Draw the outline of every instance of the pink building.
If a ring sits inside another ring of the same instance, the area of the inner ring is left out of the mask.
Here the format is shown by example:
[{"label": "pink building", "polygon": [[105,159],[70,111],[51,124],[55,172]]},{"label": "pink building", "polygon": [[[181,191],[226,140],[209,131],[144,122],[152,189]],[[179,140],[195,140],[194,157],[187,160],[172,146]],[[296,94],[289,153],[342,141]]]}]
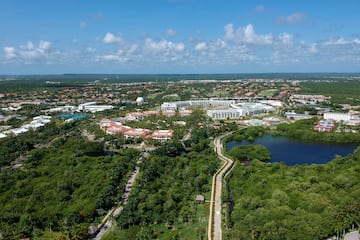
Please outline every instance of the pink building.
[{"label": "pink building", "polygon": [[320,120],[314,128],[315,131],[322,132],[330,132],[334,129],[335,125],[335,121],[334,120],[330,120],[322,119],[324,120]]},{"label": "pink building", "polygon": [[127,121],[136,121],[143,120],[144,116],[145,115],[141,112],[129,112],[131,113],[127,113],[125,117]]},{"label": "pink building", "polygon": [[152,135],[151,134],[152,139],[159,140],[168,140],[172,138],[173,136],[174,131],[172,130],[155,130]]},{"label": "pink building", "polygon": [[143,114],[145,116],[158,115],[161,114],[157,111],[144,111]]},{"label": "pink building", "polygon": [[124,136],[127,138],[143,138],[150,134],[151,132],[151,131],[147,129],[143,129],[137,128],[136,129],[132,129],[125,132],[124,131]]},{"label": "pink building", "polygon": [[175,110],[164,110],[166,111],[162,111],[162,114],[165,116],[169,116],[167,117],[173,116],[177,113],[176,112]]},{"label": "pink building", "polygon": [[191,110],[180,110],[179,112],[180,116],[187,116],[191,115],[193,111]]}]

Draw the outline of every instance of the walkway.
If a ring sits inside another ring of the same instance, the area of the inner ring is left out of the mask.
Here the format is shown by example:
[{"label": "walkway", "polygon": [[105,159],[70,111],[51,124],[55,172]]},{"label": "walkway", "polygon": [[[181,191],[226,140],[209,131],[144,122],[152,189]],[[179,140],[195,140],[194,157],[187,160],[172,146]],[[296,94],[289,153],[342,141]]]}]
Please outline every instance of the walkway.
[{"label": "walkway", "polygon": [[102,224],[99,225],[101,226],[95,238],[93,239],[100,240],[101,240],[104,235],[111,229],[117,216],[119,216],[123,209],[123,207],[127,202],[132,189],[133,185],[138,174],[140,169],[139,165],[141,164],[143,159],[147,156],[147,152],[143,152],[139,158],[136,163],[136,166],[134,170],[130,176],[125,187],[125,191],[122,196],[121,203],[121,205],[114,209],[110,210],[110,211],[104,219],[103,222],[106,222]]},{"label": "walkway", "polygon": [[213,177],[211,197],[210,214],[209,218],[208,237],[209,240],[213,239],[214,240],[222,240],[222,216],[221,212],[222,208],[221,196],[222,192],[222,182],[224,174],[230,169],[233,164],[233,161],[222,154],[223,147],[222,142],[223,138],[231,134],[230,132],[226,134],[219,137],[214,140],[215,148],[214,150],[217,152],[218,156],[224,163],[221,168],[217,171]]}]

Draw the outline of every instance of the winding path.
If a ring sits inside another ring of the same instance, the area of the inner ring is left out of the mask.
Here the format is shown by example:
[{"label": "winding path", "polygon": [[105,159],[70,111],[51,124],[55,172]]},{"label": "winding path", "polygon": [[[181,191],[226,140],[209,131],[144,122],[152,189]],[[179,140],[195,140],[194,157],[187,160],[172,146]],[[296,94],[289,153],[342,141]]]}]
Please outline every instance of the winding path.
[{"label": "winding path", "polygon": [[125,187],[125,191],[122,196],[121,203],[121,205],[116,208],[111,209],[104,219],[100,225],[99,228],[98,232],[94,238],[96,240],[101,240],[104,235],[111,229],[117,216],[119,216],[123,209],[123,206],[126,204],[130,194],[133,185],[138,174],[140,169],[139,165],[141,164],[143,159],[147,157],[147,153],[143,152],[139,158],[136,163],[136,166],[134,170],[130,176]]},{"label": "winding path", "polygon": [[210,207],[209,223],[208,232],[208,240],[222,240],[222,216],[221,212],[222,208],[221,196],[222,192],[222,182],[224,174],[232,167],[233,163],[231,159],[227,157],[222,154],[223,147],[222,142],[223,138],[231,134],[232,132],[226,134],[216,138],[214,141],[215,147],[214,149],[218,156],[224,163],[220,169],[214,174],[212,182],[211,202]]}]

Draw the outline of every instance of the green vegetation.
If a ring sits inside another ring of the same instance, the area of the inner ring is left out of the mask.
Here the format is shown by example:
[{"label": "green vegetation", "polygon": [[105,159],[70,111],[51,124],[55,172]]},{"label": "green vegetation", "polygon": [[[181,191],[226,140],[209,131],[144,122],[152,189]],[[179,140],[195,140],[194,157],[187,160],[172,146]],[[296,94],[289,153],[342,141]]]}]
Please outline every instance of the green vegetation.
[{"label": "green vegetation", "polygon": [[148,159],[142,164],[140,175],[132,192],[128,202],[118,220],[118,229],[109,235],[107,239],[140,239],[143,237],[147,239],[155,238],[162,239],[205,239],[207,235],[206,230],[207,229],[209,205],[196,203],[195,199],[198,194],[204,195],[207,200],[210,198],[211,182],[212,176],[216,171],[219,165],[219,161],[213,150],[209,145],[210,141],[204,128],[193,129],[191,142],[185,151],[182,145],[176,142],[170,142],[154,151]]},{"label": "green vegetation", "polygon": [[318,94],[331,97],[331,102],[336,104],[343,103],[347,103],[355,105],[359,105],[360,103],[359,93],[360,85],[360,81],[356,80],[347,81],[343,80],[342,81],[324,82],[315,82],[309,81],[301,83],[303,90],[299,93],[304,94]]},{"label": "green vegetation", "polygon": [[311,119],[301,120],[296,122],[292,124],[282,124],[277,126],[276,130],[270,132],[271,134],[276,135],[280,135],[299,140],[306,141],[326,142],[335,143],[360,143],[360,133],[339,133],[333,132],[327,133],[314,131],[313,128],[315,126],[317,119],[313,118]]},{"label": "green vegetation", "polygon": [[246,145],[244,146],[236,146],[231,149],[229,153],[231,157],[235,158],[234,159],[243,161],[246,160],[246,161],[255,160],[265,161],[271,159],[271,154],[270,152],[265,146],[261,145]]},{"label": "green vegetation", "polygon": [[268,89],[264,90],[257,94],[258,96],[267,97],[273,97],[277,95],[278,95],[279,91],[278,89]]},{"label": "green vegetation", "polygon": [[46,126],[41,128],[35,132],[30,130],[27,134],[24,134],[14,137],[7,138],[0,141],[0,167],[4,166],[16,160],[37,146],[39,147],[47,144],[53,141],[55,142],[60,141],[67,135],[76,130],[76,124],[74,123],[65,124],[53,122]]},{"label": "green vegetation", "polygon": [[229,192],[224,196],[224,200],[231,204],[231,209],[228,205],[228,215],[224,235],[224,239],[323,239],[341,233],[343,229],[348,229],[353,224],[360,226],[360,203],[356,200],[360,198],[360,184],[359,180],[360,164],[360,147],[353,154],[346,157],[339,157],[327,164],[321,165],[300,165],[289,167],[281,163],[266,164],[256,160],[248,167],[237,165],[230,175],[227,181]]},{"label": "green vegetation", "polygon": [[[81,136],[75,125],[69,124],[64,124],[60,126],[53,125],[47,126],[41,131],[36,134],[37,138],[32,138],[32,133],[23,135],[16,138],[10,138],[1,142],[1,151],[13,160],[17,159],[22,164],[20,168],[7,167],[2,169],[0,176],[0,206],[0,233],[4,239],[17,239],[28,237],[35,239],[43,237],[49,239],[65,239],[65,235],[72,239],[82,239],[86,238],[89,225],[102,215],[118,201],[130,172],[133,170],[138,154],[136,150],[130,149],[124,150],[112,156],[106,156],[103,152],[103,142],[89,142]],[[49,137],[47,144],[39,144],[45,136]],[[19,154],[15,151],[19,146],[21,150]],[[10,162],[2,160],[2,166]],[[21,153],[21,161],[16,157]]]},{"label": "green vegetation", "polygon": [[[358,92],[360,82],[350,75],[328,81],[329,77],[322,74],[315,76],[305,74],[215,75],[69,75],[59,76],[20,76],[13,80],[5,76],[1,77],[2,108],[8,107],[17,102],[37,100],[40,105],[23,104],[21,109],[16,112],[19,116],[0,124],[17,127],[55,105],[69,104],[74,105],[91,101],[113,105],[115,109],[92,114],[89,119],[65,123],[54,117],[51,123],[34,131],[0,140],[0,206],[0,235],[5,239],[19,239],[27,236],[33,239],[85,239],[91,222],[97,224],[110,208],[119,201],[124,185],[135,165],[139,152],[128,148],[124,143],[137,144],[141,142],[156,148],[142,164],[139,176],[123,212],[117,220],[115,231],[108,234],[105,239],[205,239],[208,220],[209,203],[195,203],[195,196],[202,193],[208,201],[210,197],[211,178],[220,164],[211,146],[213,137],[227,131],[236,131],[227,140],[245,141],[251,142],[266,133],[307,141],[354,143],[360,143],[360,133],[319,133],[312,130],[317,119],[302,120],[290,125],[282,124],[271,130],[260,127],[252,127],[238,130],[238,125],[232,120],[213,121],[205,117],[203,109],[194,108],[192,116],[182,117],[149,116],[142,121],[127,122],[128,126],[152,129],[174,129],[173,140],[166,142],[144,139],[124,139],[124,135],[106,135],[96,124],[100,119],[120,117],[131,111],[157,109],[162,102],[224,96],[243,96],[248,92],[255,92],[258,96],[273,97],[282,89],[293,93],[301,85],[303,94],[321,94],[332,97],[330,103],[322,103],[326,106],[339,107],[340,103],[360,104]],[[229,195],[223,199],[234,204],[234,210],[229,204],[225,235],[228,239],[318,239],[333,235],[353,223],[359,225],[359,166],[360,150],[345,158],[339,157],[330,164],[288,167],[280,163],[266,164],[256,160],[265,161],[271,157],[269,151],[261,145],[251,145],[232,149],[229,154],[237,161],[252,160],[251,166],[243,168],[237,165],[228,178]],[[297,112],[307,111],[315,115],[318,112],[308,106],[295,106]],[[240,80],[234,81],[179,82],[187,79],[197,80],[201,79]],[[145,98],[145,104],[137,107],[134,102],[139,95]],[[115,155],[107,156],[105,150],[117,151]],[[177,125],[175,121],[186,121],[186,126]],[[304,79],[297,83],[282,79]],[[183,141],[184,136],[191,131],[191,138]],[[13,114],[4,110],[0,113],[5,116]],[[313,77],[321,82],[306,81]],[[259,78],[265,81],[248,81]],[[350,128],[359,131],[359,127]]]},{"label": "green vegetation", "polygon": [[255,138],[263,136],[264,133],[265,135],[266,129],[262,127],[257,126],[255,127],[249,127],[241,129],[235,132],[231,135],[225,139],[226,144],[227,143],[233,141],[242,142],[240,141],[246,140],[250,142],[252,142],[256,139]]}]

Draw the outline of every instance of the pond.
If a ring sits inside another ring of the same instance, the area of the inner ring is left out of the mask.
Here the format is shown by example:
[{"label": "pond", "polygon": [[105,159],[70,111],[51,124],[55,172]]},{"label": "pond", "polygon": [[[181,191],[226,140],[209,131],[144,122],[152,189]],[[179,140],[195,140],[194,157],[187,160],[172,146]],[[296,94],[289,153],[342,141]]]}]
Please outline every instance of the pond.
[{"label": "pond", "polygon": [[245,140],[241,142],[233,141],[229,142],[226,146],[226,150],[229,151],[232,147],[236,146],[240,146],[250,144],[260,144],[268,148],[271,153],[271,158],[270,162],[283,162],[287,165],[290,166],[298,164],[323,164],[328,162],[335,158],[336,155],[345,156],[351,153],[356,149],[358,145],[352,144],[340,144],[324,143],[304,142],[295,140],[291,140],[285,137],[281,136],[264,135],[264,136],[255,139],[255,141],[251,143]]},{"label": "pond", "polygon": [[60,118],[66,120],[70,119],[75,120],[80,120],[86,118],[87,118],[91,115],[87,114],[61,114],[57,116]]}]

